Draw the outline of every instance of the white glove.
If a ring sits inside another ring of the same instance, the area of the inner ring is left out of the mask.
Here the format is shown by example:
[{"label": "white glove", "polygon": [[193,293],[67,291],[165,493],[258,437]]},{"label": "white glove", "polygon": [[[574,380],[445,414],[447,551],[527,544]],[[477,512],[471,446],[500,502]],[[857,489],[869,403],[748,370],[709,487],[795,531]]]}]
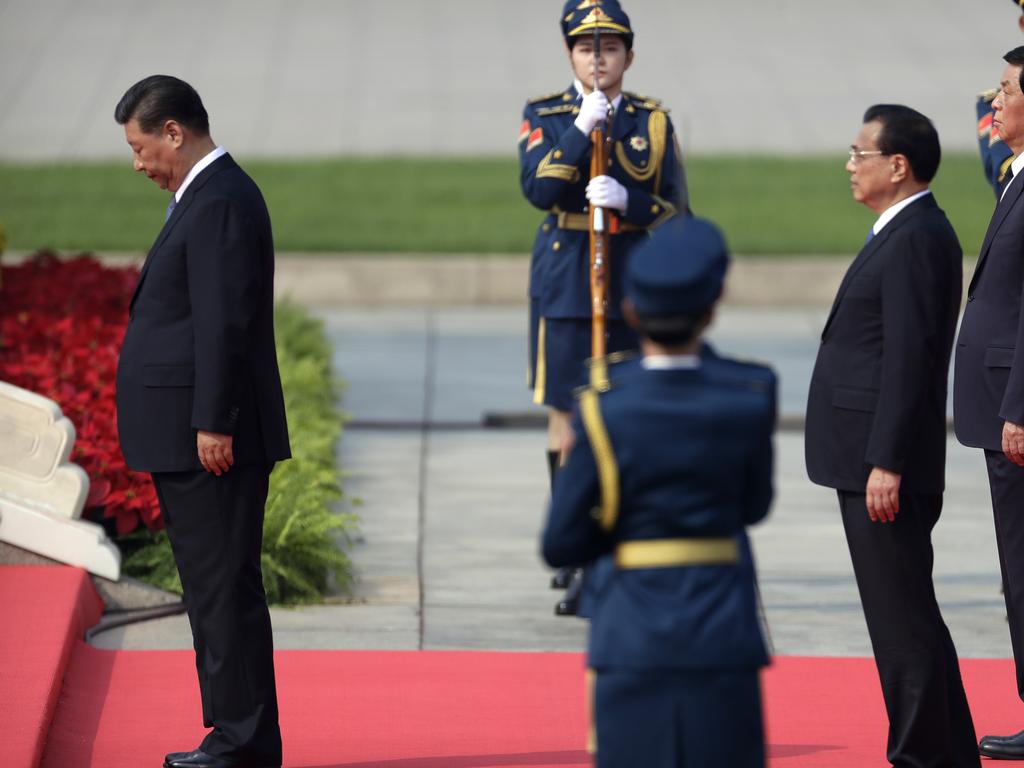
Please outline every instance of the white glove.
[{"label": "white glove", "polygon": [[610,103],[604,93],[600,91],[593,91],[583,98],[579,113],[574,122],[575,126],[585,135],[589,136],[597,124],[606,120]]},{"label": "white glove", "polygon": [[604,208],[610,208],[625,213],[628,205],[628,191],[618,180],[606,175],[591,178],[586,188],[586,196],[591,205]]}]

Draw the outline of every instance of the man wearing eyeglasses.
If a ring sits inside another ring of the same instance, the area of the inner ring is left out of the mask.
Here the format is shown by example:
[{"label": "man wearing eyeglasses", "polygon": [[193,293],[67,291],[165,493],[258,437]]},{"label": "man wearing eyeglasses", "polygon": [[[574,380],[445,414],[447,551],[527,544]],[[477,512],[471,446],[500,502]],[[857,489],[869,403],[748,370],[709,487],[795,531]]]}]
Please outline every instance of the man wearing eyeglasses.
[{"label": "man wearing eyeglasses", "polygon": [[854,199],[879,215],[845,275],[825,325],[809,391],[805,438],[806,466],[811,481],[837,490],[842,519],[888,714],[887,760],[895,767],[979,768],[980,763],[975,733],[962,682],[956,650],[940,612],[933,587],[931,531],[940,516],[944,489],[947,375],[962,290],[962,254],[956,234],[927,186],[938,170],[941,152],[937,134],[929,118],[904,105],[876,105],[867,110],[846,166]]},{"label": "man wearing eyeglasses", "polygon": [[[956,437],[965,445],[983,449],[989,478],[1003,588],[1019,695],[1024,700],[1024,468],[1024,330],[1021,308],[1024,279],[1024,184],[1018,177],[1024,170],[1024,96],[1021,77],[1024,66],[1024,45],[1007,53],[999,90],[993,102],[993,124],[1014,156],[984,239],[971,283],[957,344],[954,381],[954,410]],[[1024,731],[1011,736],[984,736],[978,746],[982,754],[994,758],[1024,760]]]}]

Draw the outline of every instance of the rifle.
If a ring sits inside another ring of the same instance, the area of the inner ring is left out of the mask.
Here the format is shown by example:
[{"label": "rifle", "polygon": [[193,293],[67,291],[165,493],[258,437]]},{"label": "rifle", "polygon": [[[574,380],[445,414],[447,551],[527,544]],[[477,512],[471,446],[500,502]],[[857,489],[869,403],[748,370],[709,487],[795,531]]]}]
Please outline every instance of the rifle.
[{"label": "rifle", "polygon": [[[611,212],[596,206],[591,206],[589,221],[590,251],[590,289],[592,304],[592,380],[600,386],[607,383],[604,371],[607,341],[606,313],[608,301],[611,248],[610,233],[612,227]],[[590,178],[606,174],[609,166],[611,145],[610,118],[603,123],[598,123],[591,134],[592,150]],[[594,71],[593,90],[599,90],[600,29],[595,19],[594,31]]]}]

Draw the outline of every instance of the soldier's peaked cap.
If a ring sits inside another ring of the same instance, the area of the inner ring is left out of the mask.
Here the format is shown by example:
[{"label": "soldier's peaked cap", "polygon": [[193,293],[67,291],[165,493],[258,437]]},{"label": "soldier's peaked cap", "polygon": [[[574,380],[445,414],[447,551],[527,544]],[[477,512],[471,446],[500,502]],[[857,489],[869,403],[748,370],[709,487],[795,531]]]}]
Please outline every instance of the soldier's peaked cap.
[{"label": "soldier's peaked cap", "polygon": [[595,27],[601,32],[623,36],[627,41],[628,46],[632,46],[633,34],[629,17],[616,0],[571,0],[565,4],[562,20],[562,30],[567,42],[576,37],[593,34]]},{"label": "soldier's peaked cap", "polygon": [[641,317],[697,316],[707,311],[722,294],[729,263],[728,249],[724,237],[718,228],[706,219],[677,217],[670,220],[656,230],[648,241],[633,254],[627,269],[624,291]]}]

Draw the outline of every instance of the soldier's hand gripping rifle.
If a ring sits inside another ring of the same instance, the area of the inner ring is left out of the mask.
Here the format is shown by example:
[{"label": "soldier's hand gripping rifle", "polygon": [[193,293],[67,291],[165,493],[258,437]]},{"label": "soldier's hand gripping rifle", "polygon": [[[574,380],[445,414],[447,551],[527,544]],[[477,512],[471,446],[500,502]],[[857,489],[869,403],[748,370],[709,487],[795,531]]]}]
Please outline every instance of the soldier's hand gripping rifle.
[{"label": "soldier's hand gripping rifle", "polygon": [[[592,351],[593,365],[602,366],[607,350],[606,312],[608,303],[611,247],[612,212],[592,204],[589,209],[590,258],[590,288],[592,304]],[[591,133],[592,151],[590,178],[605,175],[609,167],[611,138],[610,117],[604,121],[598,122]],[[599,90],[600,30],[596,19],[593,34],[594,63],[593,68],[593,90]]]}]

